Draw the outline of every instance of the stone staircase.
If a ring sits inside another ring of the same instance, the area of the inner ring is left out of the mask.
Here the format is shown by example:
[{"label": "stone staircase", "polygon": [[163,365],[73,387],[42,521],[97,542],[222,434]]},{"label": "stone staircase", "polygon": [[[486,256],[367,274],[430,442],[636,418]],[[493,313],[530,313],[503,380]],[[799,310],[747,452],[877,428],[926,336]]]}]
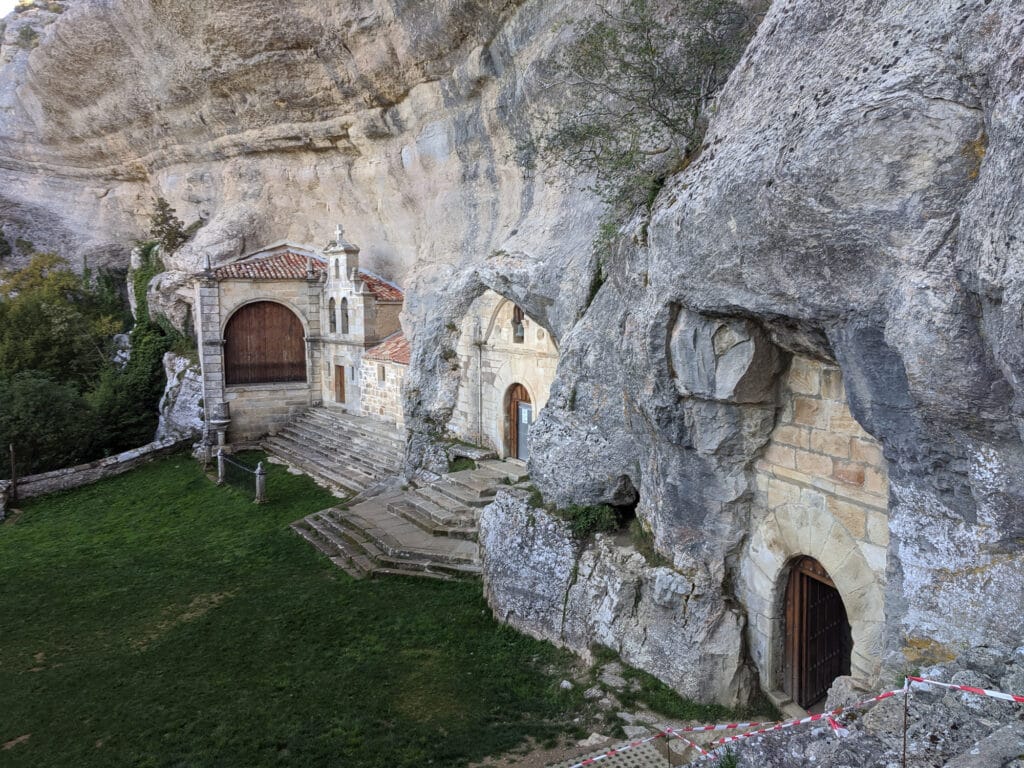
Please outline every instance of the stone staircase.
[{"label": "stone staircase", "polygon": [[525,468],[517,464],[494,460],[480,461],[476,468],[449,474],[435,482],[386,493],[358,502],[349,509],[334,507],[318,512],[292,524],[292,528],[355,578],[381,574],[399,574],[446,580],[478,576],[480,572],[477,521],[480,509],[492,501],[497,490],[503,484],[523,482],[527,477]]},{"label": "stone staircase", "polygon": [[262,444],[266,451],[309,475],[322,484],[342,492],[347,496],[360,493],[389,477],[400,473],[404,452],[404,437],[387,423],[327,408],[309,408],[302,415],[276,434],[265,439]]}]

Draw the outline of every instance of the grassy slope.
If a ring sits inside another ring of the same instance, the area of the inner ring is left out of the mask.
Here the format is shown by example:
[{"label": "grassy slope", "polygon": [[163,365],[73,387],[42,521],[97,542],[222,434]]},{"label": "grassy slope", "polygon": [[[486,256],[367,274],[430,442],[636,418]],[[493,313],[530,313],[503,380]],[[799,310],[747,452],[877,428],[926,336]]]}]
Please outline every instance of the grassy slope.
[{"label": "grassy slope", "polygon": [[404,579],[353,582],[290,531],[286,523],[334,502],[307,480],[271,467],[269,504],[257,508],[238,492],[214,487],[188,458],[172,458],[104,483],[30,504],[17,524],[0,526],[0,745],[30,733],[30,739],[0,753],[0,765],[11,766],[346,766],[454,765],[511,747],[526,736],[550,737],[579,705],[579,688],[565,693],[557,685],[572,663],[563,653],[496,625],[481,598],[479,583],[443,584]]}]

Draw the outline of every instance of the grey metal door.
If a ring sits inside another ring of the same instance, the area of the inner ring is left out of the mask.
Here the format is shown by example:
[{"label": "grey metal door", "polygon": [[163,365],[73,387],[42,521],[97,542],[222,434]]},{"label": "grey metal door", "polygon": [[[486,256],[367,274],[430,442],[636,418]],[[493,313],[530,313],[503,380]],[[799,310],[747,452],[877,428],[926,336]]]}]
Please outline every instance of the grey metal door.
[{"label": "grey metal door", "polygon": [[516,434],[517,438],[516,453],[516,457],[524,461],[529,458],[529,444],[528,440],[529,432],[529,428],[532,421],[532,405],[528,403],[520,402],[517,405],[517,415]]}]

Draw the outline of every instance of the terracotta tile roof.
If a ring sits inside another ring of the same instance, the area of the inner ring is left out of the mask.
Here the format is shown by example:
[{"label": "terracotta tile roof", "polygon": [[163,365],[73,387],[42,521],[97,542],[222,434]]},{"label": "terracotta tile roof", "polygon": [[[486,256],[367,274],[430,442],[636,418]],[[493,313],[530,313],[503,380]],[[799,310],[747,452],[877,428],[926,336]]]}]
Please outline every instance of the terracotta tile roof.
[{"label": "terracotta tile roof", "polygon": [[365,285],[365,289],[371,293],[378,301],[385,302],[404,302],[404,294],[402,290],[395,285],[373,274],[360,270],[358,275]]},{"label": "terracotta tile roof", "polygon": [[368,359],[392,362],[404,365],[409,365],[410,359],[410,345],[403,332],[400,331],[386,338],[383,342],[371,348],[364,353],[364,358]]},{"label": "terracotta tile roof", "polygon": [[[284,279],[306,280],[308,260],[306,256],[292,252],[285,252],[269,256],[246,259],[219,267],[214,270],[215,277],[219,279],[279,280]],[[320,259],[313,257],[313,268],[318,279],[326,274],[326,264]]]}]

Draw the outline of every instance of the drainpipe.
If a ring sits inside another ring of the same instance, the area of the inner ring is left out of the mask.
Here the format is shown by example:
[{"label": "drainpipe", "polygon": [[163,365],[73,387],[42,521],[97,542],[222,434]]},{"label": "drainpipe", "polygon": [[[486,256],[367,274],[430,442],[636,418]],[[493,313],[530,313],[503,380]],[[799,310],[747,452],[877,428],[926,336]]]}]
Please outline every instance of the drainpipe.
[{"label": "drainpipe", "polygon": [[478,428],[477,433],[478,437],[477,444],[483,446],[482,399],[482,350],[484,343],[482,337],[479,318],[476,318],[474,322],[474,344],[477,349],[477,372],[478,394]]}]

